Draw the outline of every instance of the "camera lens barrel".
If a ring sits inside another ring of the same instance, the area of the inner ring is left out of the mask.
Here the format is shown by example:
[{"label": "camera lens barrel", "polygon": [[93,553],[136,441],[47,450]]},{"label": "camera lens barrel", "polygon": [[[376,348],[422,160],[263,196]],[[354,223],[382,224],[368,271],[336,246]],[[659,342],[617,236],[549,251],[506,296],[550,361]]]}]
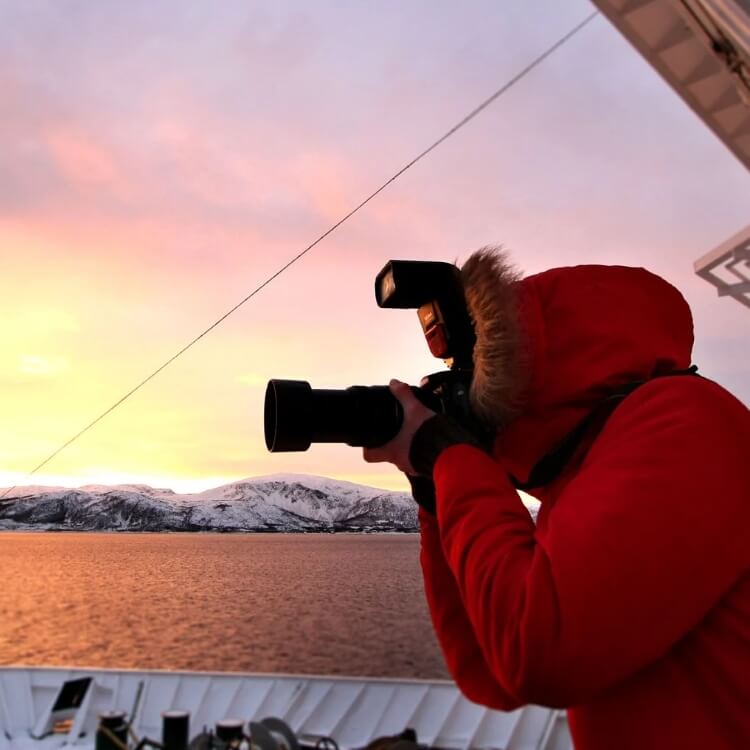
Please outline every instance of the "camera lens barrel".
[{"label": "camera lens barrel", "polygon": [[352,446],[375,447],[384,444],[397,434],[403,421],[403,408],[387,386],[353,386],[343,390],[325,389],[313,389],[307,381],[269,380],[265,394],[264,421],[266,447],[272,452],[305,451],[314,443],[345,443]]}]

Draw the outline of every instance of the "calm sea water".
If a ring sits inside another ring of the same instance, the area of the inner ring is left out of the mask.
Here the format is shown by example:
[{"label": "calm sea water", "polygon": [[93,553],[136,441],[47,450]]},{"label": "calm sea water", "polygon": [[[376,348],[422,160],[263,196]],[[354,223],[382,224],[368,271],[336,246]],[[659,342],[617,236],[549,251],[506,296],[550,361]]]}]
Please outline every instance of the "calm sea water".
[{"label": "calm sea water", "polygon": [[447,676],[428,617],[418,561],[418,535],[286,535],[34,533],[0,532],[0,568],[3,584],[0,599],[0,663],[7,664],[277,672],[435,678]]}]

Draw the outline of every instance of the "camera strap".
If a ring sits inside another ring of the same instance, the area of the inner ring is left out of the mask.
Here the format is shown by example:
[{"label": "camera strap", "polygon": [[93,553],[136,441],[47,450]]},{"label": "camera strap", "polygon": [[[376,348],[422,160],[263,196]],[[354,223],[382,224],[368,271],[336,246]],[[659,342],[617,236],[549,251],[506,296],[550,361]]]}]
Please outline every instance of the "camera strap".
[{"label": "camera strap", "polygon": [[517,490],[525,491],[549,485],[561,474],[569,462],[577,452],[584,439],[594,433],[594,437],[602,429],[607,420],[624,399],[639,388],[657,378],[687,375],[701,377],[697,372],[698,367],[694,365],[686,370],[673,371],[664,373],[647,380],[633,382],[625,385],[598,403],[583,420],[533,467],[526,482],[521,482],[513,476],[509,477]]}]

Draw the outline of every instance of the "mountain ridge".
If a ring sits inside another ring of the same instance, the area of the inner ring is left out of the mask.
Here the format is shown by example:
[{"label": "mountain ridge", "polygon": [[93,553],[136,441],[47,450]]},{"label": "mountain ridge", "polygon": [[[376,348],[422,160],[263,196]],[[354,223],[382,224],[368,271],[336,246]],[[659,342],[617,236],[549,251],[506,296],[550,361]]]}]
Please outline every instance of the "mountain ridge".
[{"label": "mountain ridge", "polygon": [[0,504],[0,530],[101,531],[187,531],[286,532],[383,531],[414,532],[418,529],[416,504],[408,493],[389,491],[314,475],[277,474],[249,478],[197,493],[179,494],[169,489],[156,489],[146,485],[91,485],[75,488],[33,486],[14,488]]}]

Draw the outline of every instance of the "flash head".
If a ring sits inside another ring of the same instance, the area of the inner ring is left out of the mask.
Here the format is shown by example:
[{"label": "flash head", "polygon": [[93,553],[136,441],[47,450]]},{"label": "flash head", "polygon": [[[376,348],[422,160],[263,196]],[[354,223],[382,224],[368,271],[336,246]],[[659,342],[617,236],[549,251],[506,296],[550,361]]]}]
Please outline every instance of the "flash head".
[{"label": "flash head", "polygon": [[417,309],[426,303],[437,297],[443,297],[461,288],[460,273],[455,265],[444,262],[390,260],[377,275],[375,283],[375,293],[378,306],[382,308]]},{"label": "flash head", "polygon": [[435,357],[445,360],[451,368],[471,369],[475,335],[473,326],[465,301],[460,271],[454,264],[443,262],[390,260],[377,275],[375,281],[375,295],[378,306],[382,308],[417,309],[421,326],[431,352]]}]

